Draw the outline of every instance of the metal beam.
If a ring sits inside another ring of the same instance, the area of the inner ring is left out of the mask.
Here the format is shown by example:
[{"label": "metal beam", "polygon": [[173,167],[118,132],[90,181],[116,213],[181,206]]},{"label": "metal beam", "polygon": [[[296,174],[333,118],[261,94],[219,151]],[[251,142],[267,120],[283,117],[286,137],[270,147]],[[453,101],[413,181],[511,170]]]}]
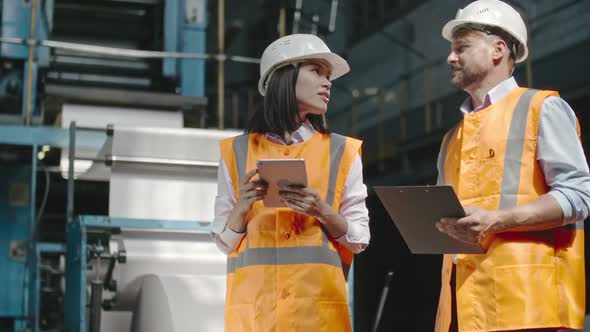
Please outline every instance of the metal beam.
[{"label": "metal beam", "polygon": [[50,84],[46,86],[46,94],[63,98],[69,101],[73,101],[126,106],[177,110],[180,109],[204,109],[208,102],[207,97],[195,97],[183,96],[172,94],[153,92],[129,91],[117,89],[99,88],[88,88]]}]

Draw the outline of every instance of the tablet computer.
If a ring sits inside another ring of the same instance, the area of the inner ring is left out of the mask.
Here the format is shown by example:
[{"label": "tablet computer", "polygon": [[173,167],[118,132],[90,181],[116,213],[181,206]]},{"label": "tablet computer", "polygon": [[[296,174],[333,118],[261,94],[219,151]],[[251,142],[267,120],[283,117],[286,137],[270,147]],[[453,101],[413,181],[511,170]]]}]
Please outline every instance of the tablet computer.
[{"label": "tablet computer", "polygon": [[485,252],[481,246],[468,244],[458,241],[446,234],[440,232],[434,224],[444,217],[464,217],[465,213],[452,187],[447,185],[439,186],[378,186],[373,188],[404,239],[411,252],[415,254],[480,254]]},{"label": "tablet computer", "polygon": [[281,202],[279,194],[280,185],[285,184],[292,184],[296,185],[307,186],[307,179],[304,159],[261,159],[257,161],[257,168],[261,179],[267,182],[269,186],[267,192],[263,200],[264,207],[286,207],[286,205]]}]

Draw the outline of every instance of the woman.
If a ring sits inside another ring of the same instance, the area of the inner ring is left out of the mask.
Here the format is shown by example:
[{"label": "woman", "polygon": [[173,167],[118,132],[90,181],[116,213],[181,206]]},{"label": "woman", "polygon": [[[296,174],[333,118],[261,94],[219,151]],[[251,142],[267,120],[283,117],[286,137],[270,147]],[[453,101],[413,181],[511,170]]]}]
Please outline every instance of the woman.
[{"label": "woman", "polygon": [[[345,280],[354,253],[362,252],[369,241],[368,212],[365,204],[366,188],[362,181],[362,166],[359,153],[361,141],[329,133],[325,116],[330,96],[331,81],[350,71],[346,61],[329,50],[322,40],[313,35],[298,34],[280,38],[267,47],[261,59],[259,90],[264,97],[264,108],[255,113],[244,135],[222,141],[218,194],[216,200],[213,236],[219,248],[228,255],[228,260],[225,323],[226,331],[351,331]],[[270,158],[305,158],[308,180],[308,187],[283,186],[279,195],[289,208],[264,208],[262,201],[268,186],[256,177],[256,160]]]}]

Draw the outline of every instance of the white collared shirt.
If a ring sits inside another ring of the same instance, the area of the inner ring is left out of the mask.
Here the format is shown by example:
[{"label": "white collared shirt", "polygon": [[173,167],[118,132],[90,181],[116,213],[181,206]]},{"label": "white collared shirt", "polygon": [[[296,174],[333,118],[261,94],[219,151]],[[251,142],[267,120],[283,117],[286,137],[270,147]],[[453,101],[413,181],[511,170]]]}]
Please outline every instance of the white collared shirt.
[{"label": "white collared shirt", "polygon": [[[363,181],[362,162],[358,153],[354,160],[348,175],[338,213],[348,222],[348,230],[346,234],[336,240],[355,253],[360,253],[365,249],[370,240],[369,223],[369,217],[365,202],[367,195],[367,189]],[[227,254],[231,253],[237,246],[245,233],[236,233],[227,226],[227,221],[230,214],[237,202],[233,187],[233,183],[227,167],[221,158],[218,171],[218,193],[216,197],[212,235],[219,249]],[[316,132],[310,122],[306,121],[291,135],[292,140],[291,144],[301,143],[312,137]],[[279,144],[287,145],[279,135],[268,133],[265,138]]]}]

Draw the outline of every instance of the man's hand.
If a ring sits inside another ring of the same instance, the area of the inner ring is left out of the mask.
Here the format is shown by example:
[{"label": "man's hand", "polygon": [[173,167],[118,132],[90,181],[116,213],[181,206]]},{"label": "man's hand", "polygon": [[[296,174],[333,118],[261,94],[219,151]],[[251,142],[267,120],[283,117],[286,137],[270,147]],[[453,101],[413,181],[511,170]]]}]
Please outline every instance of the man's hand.
[{"label": "man's hand", "polygon": [[488,210],[475,206],[469,206],[464,208],[467,217],[459,218],[443,218],[435,224],[438,230],[460,241],[470,244],[481,244],[489,236],[495,233],[496,226],[502,223],[502,219],[503,215],[502,211],[494,210]]}]

